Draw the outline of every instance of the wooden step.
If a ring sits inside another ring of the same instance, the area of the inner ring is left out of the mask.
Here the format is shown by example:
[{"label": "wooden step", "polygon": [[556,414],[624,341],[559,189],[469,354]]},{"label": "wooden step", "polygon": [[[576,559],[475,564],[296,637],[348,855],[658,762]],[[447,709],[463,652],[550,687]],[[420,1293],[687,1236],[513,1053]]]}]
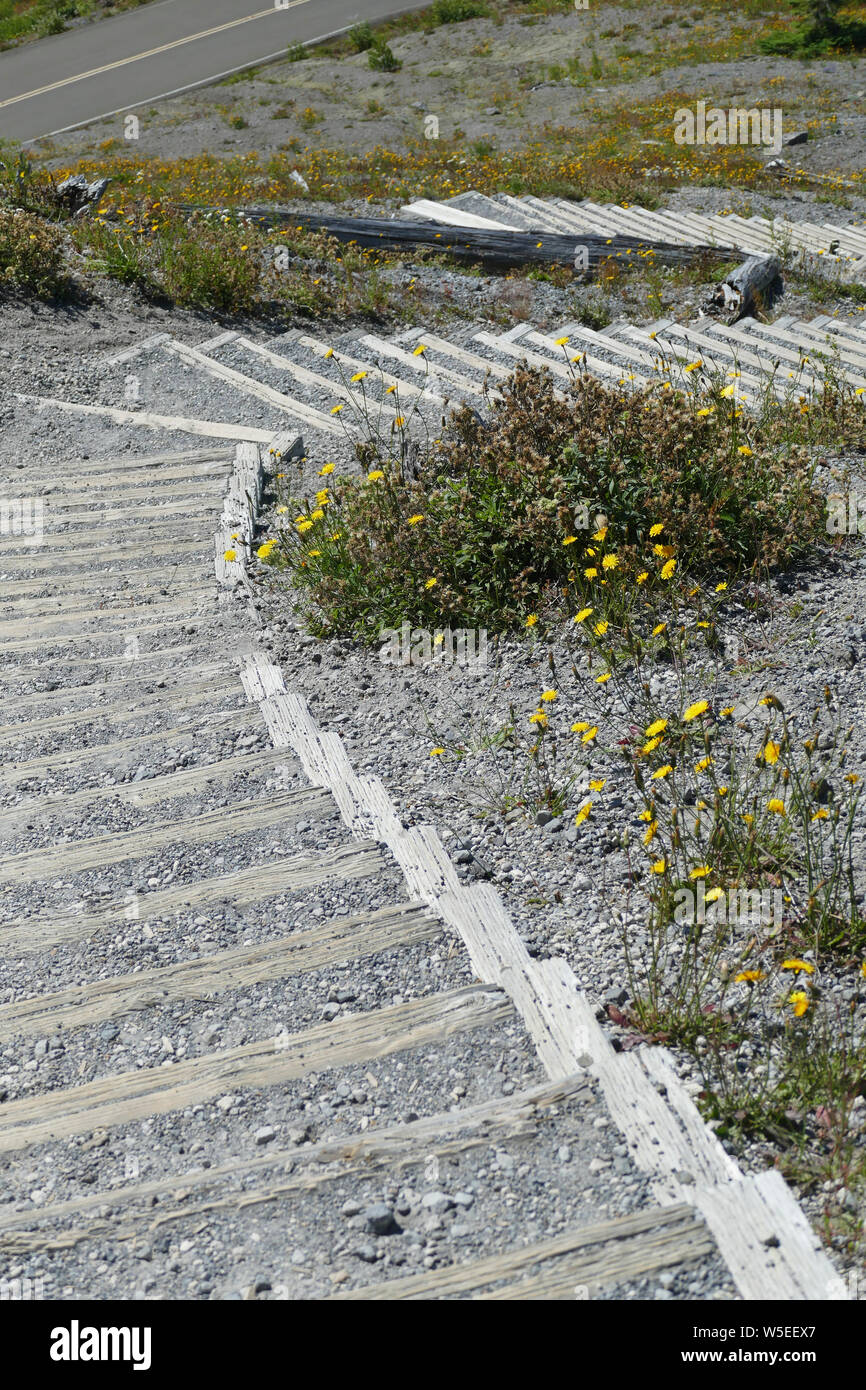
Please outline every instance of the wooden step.
[{"label": "wooden step", "polygon": [[169,339],[159,345],[159,350],[170,353],[187,365],[194,367],[220,381],[227,383],[242,393],[270,405],[306,425],[332,435],[344,435],[344,430],[330,416],[211,358],[207,355],[174,339]]},{"label": "wooden step", "polygon": [[[122,758],[126,754],[134,754],[160,744],[189,739],[218,729],[221,734],[228,730],[249,729],[260,723],[255,710],[244,708],[209,716],[206,723],[180,725],[153,733],[134,736],[104,744],[96,744],[73,750],[59,751],[46,755],[20,761],[14,766],[0,765],[0,784],[28,780],[35,776],[53,774],[84,766],[99,772],[97,764]],[[125,661],[122,656],[116,661]]]},{"label": "wooden step", "polygon": [[74,415],[88,415],[105,418],[119,425],[132,425],[148,428],[181,432],[210,437],[240,441],[250,441],[269,444],[274,435],[274,431],[226,422],[205,421],[183,416],[167,416],[145,411],[133,411],[120,408],[76,402],[16,392],[15,398],[25,404]]},{"label": "wooden step", "polygon": [[[87,640],[114,632],[118,623],[125,630],[141,617],[152,617],[162,613],[187,616],[201,610],[207,603],[215,600],[213,586],[202,589],[193,588],[191,593],[185,588],[174,594],[149,597],[143,601],[134,602],[138,595],[130,593],[114,605],[80,609],[71,608],[39,615],[33,611],[22,613],[20,617],[0,619],[0,637],[6,650],[15,650],[15,641],[6,642],[20,632],[30,632],[45,640],[62,636],[64,640]],[[99,631],[75,632],[75,626],[89,623],[100,623]]]},{"label": "wooden step", "polygon": [[0,1006],[0,1041],[90,1027],[127,1013],[162,1006],[180,1000],[202,1000],[224,992],[323,968],[347,959],[357,961],[372,954],[394,950],[432,940],[442,935],[442,926],[435,915],[411,904],[400,904],[358,916],[342,917],[286,938],[226,950],[167,966],[109,978],[46,994],[17,1003]]},{"label": "wooden step", "polygon": [[422,354],[415,355],[391,342],[375,335],[365,334],[359,340],[362,344],[381,356],[392,358],[411,370],[426,375],[441,388],[443,383],[447,383],[460,389],[466,394],[482,397],[484,393],[481,385],[440,364],[431,362]]},{"label": "wooden step", "polygon": [[383,411],[392,421],[398,412],[387,396],[380,402],[373,401],[359,390],[352,390],[341,382],[336,382],[295,363],[283,355],[243,337],[238,337],[236,346],[260,357],[270,365],[286,372],[305,385],[316,386],[324,393],[351,404],[362,418],[372,410]]},{"label": "wooden step", "polygon": [[368,359],[364,359],[349,355],[345,351],[331,348],[327,343],[302,333],[295,339],[299,345],[323,358],[332,356],[334,361],[354,372],[360,370],[376,372],[384,388],[392,386],[407,396],[427,399],[438,404],[444,404],[444,398],[433,391],[430,385],[418,385],[390,374],[378,366],[373,367]]},{"label": "wooden step", "polygon": [[42,796],[27,795],[9,807],[0,809],[0,833],[7,832],[20,824],[39,823],[58,818],[63,819],[77,809],[91,809],[106,800],[143,807],[153,804],[160,804],[214,783],[223,784],[247,773],[267,772],[282,767],[294,771],[298,765],[295,759],[283,749],[270,748],[260,752],[237,755],[151,777],[68,793],[50,792]]},{"label": "wooden step", "polygon": [[317,786],[305,790],[271,794],[266,801],[256,798],[181,819],[166,820],[133,830],[95,837],[6,856],[0,867],[0,881],[11,883],[38,882],[49,877],[62,877],[145,858],[171,845],[190,845],[230,839],[283,824],[290,825],[299,819],[325,817],[333,814],[335,808],[330,794]]},{"label": "wooden step", "polygon": [[479,984],[436,994],[399,1005],[346,1017],[301,1032],[263,1040],[163,1066],[123,1072],[81,1085],[7,1102],[0,1109],[0,1152],[9,1152],[139,1120],[212,1100],[229,1091],[284,1084],[308,1074],[363,1063],[399,1052],[435,1045],[455,1035],[503,1022],[514,1015],[505,993]]},{"label": "wooden step", "polygon": [[[0,1206],[0,1246],[7,1254],[66,1249],[93,1239],[124,1240],[154,1223],[153,1202],[159,1202],[158,1226],[193,1220],[238,1203],[237,1180],[259,1173],[271,1175],[256,1187],[244,1182],[243,1204],[259,1206],[283,1199],[294,1200],[331,1183],[372,1174],[434,1155],[444,1162],[500,1140],[533,1139],[549,1110],[590,1101],[592,1096],[584,1074],[546,1083],[504,1097],[442,1112],[397,1125],[367,1131],[286,1150],[269,1147],[266,1152],[235,1157],[211,1167],[94,1192],[43,1207],[37,1212]],[[118,1219],[122,1208],[133,1208],[124,1221]],[[108,1207],[117,1217],[99,1210]],[[210,1190],[224,1195],[205,1196]]]},{"label": "wooden step", "polygon": [[607,1286],[637,1280],[662,1269],[693,1263],[714,1252],[716,1247],[703,1221],[687,1206],[677,1204],[574,1229],[552,1239],[523,1246],[492,1257],[462,1263],[331,1295],[327,1301],[424,1300],[447,1298],[546,1300],[591,1297]]},{"label": "wooden step", "polygon": [[271,855],[255,866],[184,884],[130,894],[121,901],[75,915],[52,912],[34,914],[19,926],[3,926],[1,939],[6,956],[20,956],[97,937],[101,933],[128,929],[131,922],[138,924],[168,919],[183,912],[203,912],[228,904],[239,910],[289,893],[302,892],[336,882],[349,882],[376,876],[390,866],[374,841],[355,841],[350,845],[318,853],[314,856],[297,855],[280,858]]},{"label": "wooden step", "polygon": [[[0,725],[0,738],[14,742],[36,738],[46,733],[80,724],[88,725],[108,720],[113,724],[135,721],[161,710],[174,712],[192,707],[199,708],[213,700],[225,701],[227,692],[224,674],[208,678],[176,684],[157,694],[125,704],[93,704],[81,709],[28,718],[22,721]],[[41,695],[28,696],[31,711],[41,705]]]}]

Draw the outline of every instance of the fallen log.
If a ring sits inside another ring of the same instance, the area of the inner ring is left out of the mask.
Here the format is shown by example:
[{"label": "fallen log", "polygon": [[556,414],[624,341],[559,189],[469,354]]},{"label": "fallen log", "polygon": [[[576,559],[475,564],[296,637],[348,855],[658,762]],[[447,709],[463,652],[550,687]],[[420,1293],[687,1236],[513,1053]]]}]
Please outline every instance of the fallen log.
[{"label": "fallen log", "polygon": [[721,283],[715,287],[705,307],[711,312],[716,311],[731,324],[746,316],[752,316],[771,307],[783,290],[780,262],[773,256],[755,255],[749,257]]},{"label": "fallen log", "polygon": [[577,270],[593,271],[613,260],[646,260],[667,265],[684,265],[702,256],[715,263],[730,256],[719,248],[677,245],[628,237],[517,231],[444,226],[439,223],[367,218],[341,218],[315,213],[308,214],[254,206],[234,210],[241,216],[261,226],[291,225],[305,231],[326,233],[345,243],[396,250],[427,249],[469,261],[479,261],[509,268],[529,263],[566,264]]}]

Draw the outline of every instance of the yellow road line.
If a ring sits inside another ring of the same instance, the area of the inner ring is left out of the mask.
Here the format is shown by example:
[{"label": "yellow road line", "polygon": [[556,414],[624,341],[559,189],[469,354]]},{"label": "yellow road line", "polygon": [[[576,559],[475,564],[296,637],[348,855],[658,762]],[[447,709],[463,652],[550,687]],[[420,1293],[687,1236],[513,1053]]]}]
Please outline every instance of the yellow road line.
[{"label": "yellow road line", "polygon": [[178,39],[154,48],[72,76],[16,96],[0,101],[0,109],[22,101],[46,94],[64,86],[96,76],[132,63],[211,36],[258,19],[274,15],[309,2],[311,0],[289,0],[278,7],[272,4],[266,9],[195,34]]}]

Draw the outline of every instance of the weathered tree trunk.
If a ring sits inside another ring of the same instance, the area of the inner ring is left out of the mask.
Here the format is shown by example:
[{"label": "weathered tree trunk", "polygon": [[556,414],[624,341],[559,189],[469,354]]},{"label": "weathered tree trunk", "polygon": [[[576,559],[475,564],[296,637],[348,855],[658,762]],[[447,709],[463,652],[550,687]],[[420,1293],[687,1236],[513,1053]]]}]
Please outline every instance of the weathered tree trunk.
[{"label": "weathered tree trunk", "polygon": [[751,256],[738,267],[721,284],[717,285],[706,304],[707,310],[719,312],[731,323],[770,307],[783,289],[780,263],[775,257],[760,255]]},{"label": "weathered tree trunk", "polygon": [[313,231],[326,232],[341,241],[354,243],[361,246],[408,250],[418,248],[444,253],[469,261],[479,261],[506,266],[517,266],[532,262],[565,264],[593,271],[613,260],[644,259],[667,265],[687,264],[700,257],[716,262],[726,254],[718,248],[641,241],[640,237],[616,236],[607,239],[599,234],[507,231],[445,226],[435,223],[364,218],[342,218],[252,206],[239,210],[252,220],[264,225],[287,223]]}]

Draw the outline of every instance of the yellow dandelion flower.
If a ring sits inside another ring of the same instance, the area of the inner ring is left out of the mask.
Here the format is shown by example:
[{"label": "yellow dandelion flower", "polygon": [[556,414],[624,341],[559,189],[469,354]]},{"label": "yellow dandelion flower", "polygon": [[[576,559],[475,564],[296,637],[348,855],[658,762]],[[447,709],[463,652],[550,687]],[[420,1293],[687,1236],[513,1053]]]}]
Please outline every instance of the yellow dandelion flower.
[{"label": "yellow dandelion flower", "polygon": [[667,560],[660,572],[661,577],[663,580],[667,580],[671,578],[676,568],[676,560],[673,558]]},{"label": "yellow dandelion flower", "polygon": [[432,757],[438,756],[444,754],[446,750],[444,747],[434,747],[430,752],[429,756]]},{"label": "yellow dandelion flower", "polygon": [[815,970],[814,965],[807,961],[797,958],[790,958],[782,962],[780,969],[793,971],[797,974],[804,973],[810,975],[814,974]]},{"label": "yellow dandelion flower", "polygon": [[692,881],[696,881],[707,877],[711,871],[710,867],[706,865],[698,865],[691,871],[689,876]]},{"label": "yellow dandelion flower", "polygon": [[788,1002],[791,1004],[795,1017],[802,1017],[807,1011],[810,1006],[810,1001],[808,996],[805,991],[800,990],[791,992]]},{"label": "yellow dandelion flower", "polygon": [[530,614],[526,620],[525,627],[531,627],[537,624],[539,618],[534,614]]},{"label": "yellow dandelion flower", "polygon": [[592,607],[585,607],[576,614],[573,620],[576,623],[583,623],[587,617],[591,615],[594,611]]},{"label": "yellow dandelion flower", "polygon": [[649,577],[649,571],[643,571],[637,576],[636,580],[636,584],[640,585],[646,582]]},{"label": "yellow dandelion flower", "polygon": [[665,764],[656,770],[652,775],[651,780],[656,780],[665,778],[674,770],[671,764]]},{"label": "yellow dandelion flower", "polygon": [[651,872],[654,874],[659,875],[664,873],[666,868],[666,858],[661,858],[653,863],[651,866]]},{"label": "yellow dandelion flower", "polygon": [[596,780],[590,780],[589,785],[590,789],[596,792],[601,792],[606,784],[606,779],[600,779]]},{"label": "yellow dandelion flower", "polygon": [[552,702],[558,698],[558,691],[551,689],[549,689],[542,692],[541,696],[541,700],[545,702]]},{"label": "yellow dandelion flower", "polygon": [[437,577],[431,577],[426,581],[425,585],[425,589],[430,589],[435,586],[438,582]]},{"label": "yellow dandelion flower", "polygon": [[376,481],[383,480],[385,476],[384,472],[381,470],[374,470],[367,475],[367,481]]},{"label": "yellow dandelion flower", "polygon": [[758,969],[753,969],[740,972],[735,976],[734,983],[756,983],[765,978],[765,972]]},{"label": "yellow dandelion flower", "polygon": [[580,808],[575,818],[575,824],[580,825],[589,817],[592,805],[591,801],[587,801]]},{"label": "yellow dandelion flower", "polygon": [[669,721],[665,718],[654,721],[644,732],[649,736],[654,736],[663,732],[667,727]]},{"label": "yellow dandelion flower", "polygon": [[603,559],[602,564],[602,568],[608,570],[615,568],[619,565],[619,557],[613,554],[608,554]]},{"label": "yellow dandelion flower", "polygon": [[407,519],[407,524],[411,526],[417,525],[424,520],[424,514],[415,514]]},{"label": "yellow dandelion flower", "polygon": [[708,710],[709,705],[707,700],[701,700],[694,703],[687,708],[682,717],[684,722],[690,722]]},{"label": "yellow dandelion flower", "polygon": [[228,562],[232,562],[236,561],[237,557],[236,551],[233,549],[229,549],[224,552],[224,560]]}]

